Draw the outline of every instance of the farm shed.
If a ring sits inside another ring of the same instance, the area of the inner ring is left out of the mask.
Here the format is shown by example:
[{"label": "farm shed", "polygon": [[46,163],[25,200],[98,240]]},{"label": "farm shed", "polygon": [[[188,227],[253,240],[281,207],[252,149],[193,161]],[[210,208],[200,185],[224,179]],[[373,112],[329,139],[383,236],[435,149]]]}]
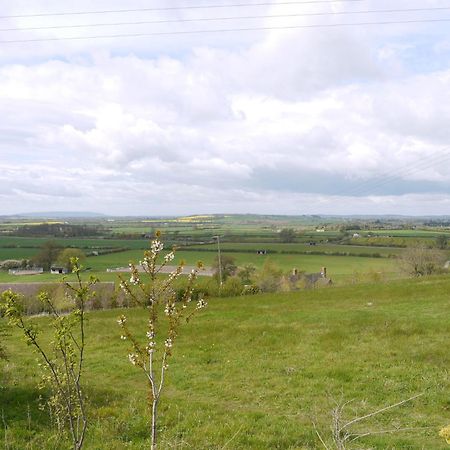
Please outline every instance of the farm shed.
[{"label": "farm shed", "polygon": [[67,274],[68,272],[66,268],[53,266],[50,269],[50,273],[53,274]]}]

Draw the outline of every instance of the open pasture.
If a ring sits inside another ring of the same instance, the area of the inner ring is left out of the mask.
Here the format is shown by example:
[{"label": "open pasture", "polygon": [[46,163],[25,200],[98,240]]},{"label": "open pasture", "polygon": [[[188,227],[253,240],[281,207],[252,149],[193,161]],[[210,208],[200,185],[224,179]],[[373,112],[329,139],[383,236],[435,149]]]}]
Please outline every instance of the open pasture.
[{"label": "open pasture", "polygon": [[19,260],[22,259],[31,259],[40,249],[34,248],[4,248],[0,247],[0,261],[11,259]]},{"label": "open pasture", "polygon": [[[209,307],[182,331],[175,347],[168,374],[168,382],[161,408],[161,449],[219,450],[225,448],[236,450],[311,450],[321,448],[312,424],[313,420],[325,439],[330,437],[331,411],[336,401],[351,401],[344,414],[346,419],[361,416],[421,393],[422,397],[355,426],[352,430],[360,432],[405,429],[396,432],[367,436],[350,445],[348,449],[424,449],[443,450],[448,447],[438,435],[438,430],[449,423],[450,355],[448,351],[450,324],[448,319],[450,282],[448,276],[418,280],[404,280],[385,284],[352,286],[288,294],[262,295],[209,301]],[[145,383],[139,370],[128,364],[128,344],[120,340],[115,318],[124,311],[113,310],[89,313],[88,324],[85,381],[90,404],[89,413],[91,420],[85,448],[99,450],[148,449],[147,411],[145,407]],[[0,391],[3,418],[0,439],[5,449],[47,448],[54,435],[46,414],[38,409],[38,396],[43,393],[37,389],[36,358],[14,329],[5,342],[10,355]],[[141,310],[127,310],[129,324],[144,336],[146,319]],[[46,336],[47,318],[34,319]]]},{"label": "open pasture", "polygon": [[427,230],[421,229],[395,229],[391,230],[387,229],[377,230],[363,231],[355,230],[354,232],[362,235],[373,234],[371,235],[390,236],[398,237],[415,238],[434,238],[439,235],[444,234],[450,237],[450,230],[446,229],[431,229]]},{"label": "open pasture", "polygon": [[[232,252],[228,253],[224,251],[221,255],[228,255],[235,259],[237,265],[253,264],[260,269],[268,258],[277,266],[284,271],[289,271],[294,268],[308,272],[318,272],[323,266],[327,267],[330,277],[349,275],[355,272],[381,271],[391,273],[397,271],[395,260],[384,258],[365,258],[353,256],[341,256],[290,254],[258,255],[254,253],[244,253]],[[85,265],[95,271],[103,271],[109,268],[122,267],[127,266],[130,261],[137,263],[142,257],[142,251],[135,250],[124,252],[88,257]],[[175,263],[183,260],[187,265],[194,265],[198,260],[210,267],[217,255],[215,252],[208,252],[186,251],[181,250],[176,253]]]},{"label": "open pasture", "polygon": [[144,249],[148,247],[148,240],[144,239],[117,239],[91,238],[69,238],[29,237],[31,238],[25,237],[2,236],[0,239],[0,248],[39,248],[46,242],[50,240],[64,247],[73,247],[87,250],[91,249],[114,248],[121,248],[126,247],[132,249]]},{"label": "open pasture", "polygon": [[[376,253],[383,257],[388,257],[392,255],[397,255],[401,253],[403,249],[371,246],[343,245],[324,243],[318,243],[315,245],[309,245],[309,243],[269,243],[265,242],[261,243],[233,243],[225,242],[220,245],[221,250],[228,251],[256,252],[259,250],[265,250],[269,252],[280,253],[298,252],[301,253],[313,252],[332,253],[339,253],[353,255],[364,255],[371,256]],[[197,248],[200,250],[206,250],[217,251],[217,244],[208,244],[200,246],[192,246],[192,248]]]},{"label": "open pasture", "polygon": [[[265,261],[269,259],[278,267],[286,272],[296,268],[301,271],[310,272],[319,272],[322,267],[327,267],[329,276],[335,281],[343,279],[355,273],[380,272],[390,276],[398,272],[396,260],[389,258],[375,258],[351,256],[314,255],[298,254],[285,254],[279,253],[270,255],[259,255],[255,253],[241,252],[229,252],[223,251],[221,255],[228,255],[233,258],[238,266],[242,266],[246,264],[254,264],[258,269],[262,267]],[[115,274],[108,274],[105,270],[121,267],[127,267],[130,262],[138,263],[143,258],[143,250],[130,250],[121,252],[88,257],[83,265],[89,269],[89,273],[98,276],[101,281],[111,281]],[[201,260],[206,266],[211,266],[218,253],[211,251],[188,251],[178,250],[174,264],[183,261],[188,265],[194,265]],[[28,276],[15,276],[2,272],[0,276],[0,281],[14,281],[18,282],[43,281],[55,280],[55,275],[43,274]],[[29,249],[9,249],[25,251]]]}]

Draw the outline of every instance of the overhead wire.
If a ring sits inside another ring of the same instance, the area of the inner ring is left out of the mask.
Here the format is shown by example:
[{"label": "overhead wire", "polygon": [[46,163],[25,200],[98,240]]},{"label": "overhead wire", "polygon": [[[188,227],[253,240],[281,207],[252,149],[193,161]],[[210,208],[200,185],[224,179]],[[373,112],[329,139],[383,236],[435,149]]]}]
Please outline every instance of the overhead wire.
[{"label": "overhead wire", "polygon": [[168,11],[178,11],[187,10],[231,8],[267,6],[290,5],[315,4],[351,3],[356,3],[364,0],[304,0],[302,1],[264,2],[250,3],[219,4],[217,5],[196,5],[184,6],[162,7],[138,8],[102,10],[84,11],[60,12],[41,13],[6,15],[0,16],[0,19],[20,18],[41,17],[61,16],[84,15],[119,13],[153,11],[157,12]]},{"label": "overhead wire", "polygon": [[450,16],[449,18],[433,19],[416,19],[389,21],[373,21],[345,23],[323,24],[298,25],[284,26],[270,26],[252,27],[232,28],[170,31],[132,33],[121,33],[106,35],[76,36],[68,37],[56,37],[42,38],[22,39],[4,40],[0,41],[0,44],[25,43],[53,41],[64,41],[106,39],[117,38],[126,38],[131,37],[136,38],[140,37],[169,36],[184,35],[228,33],[235,32],[268,31],[284,30],[307,29],[318,29],[348,27],[368,26],[383,25],[403,25],[424,23],[445,23],[450,22]]},{"label": "overhead wire", "polygon": [[[303,29],[326,28],[401,24],[436,23],[450,22],[450,18],[441,18],[437,19],[410,19],[390,21],[372,21],[344,23],[251,27],[213,29],[201,30],[164,31],[143,33],[124,33],[108,35],[38,38],[32,39],[19,39],[0,41],[0,44],[52,41],[102,39],[115,38],[162,36],[211,33],[221,33],[255,31]],[[277,18],[317,16],[341,16],[363,14],[399,13],[416,12],[428,12],[450,10],[450,7],[431,7],[429,8],[414,8],[379,10],[326,12],[249,16],[244,16],[161,20],[153,21],[125,22],[69,25],[64,26],[32,27],[17,29],[0,29],[0,31],[24,31],[109,26],[136,25],[166,23],[219,21],[224,20],[239,20]],[[363,0],[315,0],[313,1],[294,1],[274,3],[273,2],[245,3],[222,5],[200,5],[176,7],[123,9],[117,10],[85,11],[50,13],[24,14],[20,15],[0,16],[0,19],[13,18],[61,16],[153,11],[162,11],[200,9],[209,9],[280,5],[289,5],[350,2],[355,3]],[[390,183],[431,167],[437,163],[441,163],[450,159],[449,148],[444,155],[431,155],[429,160],[412,163],[405,167],[403,171],[393,171],[385,173],[383,177],[360,183],[349,192],[338,193],[337,195],[358,196],[365,192],[385,186]]]},{"label": "overhead wire", "polygon": [[406,177],[417,174],[424,170],[434,167],[437,164],[441,164],[450,160],[450,147],[446,147],[438,152],[418,161],[415,161],[403,167],[403,170],[393,169],[384,173],[382,176],[359,183],[350,190],[342,190],[335,194],[338,196],[360,196],[369,194],[379,188],[384,187],[396,181],[403,181]]},{"label": "overhead wire", "polygon": [[371,10],[347,11],[319,12],[305,13],[276,14],[262,15],[235,16],[217,17],[187,18],[183,18],[159,20],[151,20],[124,22],[100,23],[65,25],[39,26],[16,28],[1,28],[0,32],[19,31],[31,31],[61,29],[86,28],[95,27],[114,26],[137,25],[177,23],[207,22],[214,21],[244,20],[257,19],[265,19],[288,18],[324,16],[341,16],[365,14],[407,13],[414,12],[425,12],[446,11],[450,11],[450,6],[445,7],[413,8],[393,9]]}]

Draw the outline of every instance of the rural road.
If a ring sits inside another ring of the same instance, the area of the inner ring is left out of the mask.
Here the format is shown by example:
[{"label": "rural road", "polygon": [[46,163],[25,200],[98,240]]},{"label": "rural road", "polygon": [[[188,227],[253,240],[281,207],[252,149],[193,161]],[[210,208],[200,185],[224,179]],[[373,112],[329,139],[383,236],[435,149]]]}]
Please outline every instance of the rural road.
[{"label": "rural road", "polygon": [[[197,273],[200,276],[205,276],[212,277],[214,273],[213,269],[209,267],[205,267]],[[120,268],[107,269],[107,272],[130,272],[130,267],[118,267]],[[177,266],[168,266],[163,267],[160,271],[160,273],[170,273],[176,270]],[[184,266],[182,274],[187,274],[191,272],[191,270],[196,268],[193,266]],[[141,265],[136,265],[136,268],[141,272],[145,272]]]}]

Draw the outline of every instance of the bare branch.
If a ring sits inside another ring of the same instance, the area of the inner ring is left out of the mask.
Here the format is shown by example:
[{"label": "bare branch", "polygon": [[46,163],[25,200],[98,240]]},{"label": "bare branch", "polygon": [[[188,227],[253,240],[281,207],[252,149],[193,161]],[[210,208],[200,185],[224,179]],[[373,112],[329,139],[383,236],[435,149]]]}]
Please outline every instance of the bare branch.
[{"label": "bare branch", "polygon": [[350,421],[341,427],[341,431],[350,426],[361,421],[374,416],[382,413],[386,411],[402,405],[424,395],[424,393],[421,393],[407,399],[380,409],[376,411],[360,417],[354,419]]}]

